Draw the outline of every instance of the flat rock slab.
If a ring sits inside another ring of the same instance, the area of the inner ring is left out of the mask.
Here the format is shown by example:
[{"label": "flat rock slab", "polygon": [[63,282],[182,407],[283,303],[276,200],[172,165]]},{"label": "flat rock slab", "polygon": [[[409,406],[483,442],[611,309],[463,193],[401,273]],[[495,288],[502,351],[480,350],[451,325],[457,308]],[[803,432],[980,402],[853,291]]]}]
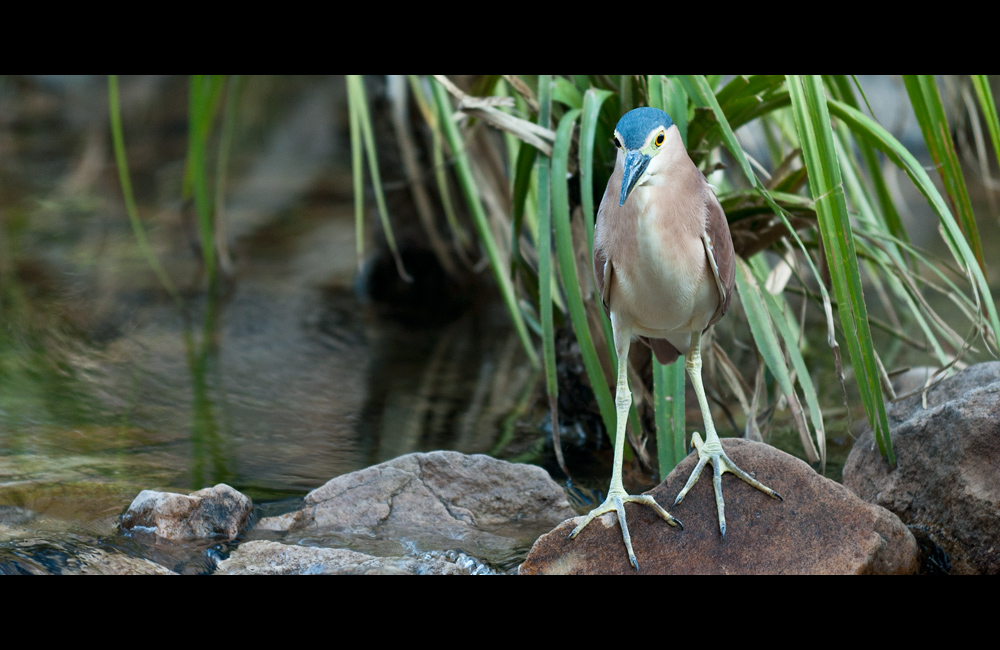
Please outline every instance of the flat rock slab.
[{"label": "flat rock slab", "polygon": [[[885,509],[864,502],[842,486],[818,474],[803,461],[762,443],[729,438],[722,440],[725,451],[736,464],[782,495],[783,501],[772,499],[733,475],[724,473],[722,482],[727,524],[727,538],[720,537],[712,483],[712,469],[709,465],[680,505],[670,507],[698,460],[693,452],[658,486],[648,493],[684,524],[683,530],[669,526],[647,506],[626,504],[628,523],[641,574],[912,574],[918,569],[917,541],[897,517]],[[582,518],[572,518],[538,540],[520,568],[520,574],[633,574],[615,515],[611,512],[594,521],[573,540],[566,538]]]},{"label": "flat rock slab", "polygon": [[135,498],[123,517],[121,524],[122,530],[151,532],[159,538],[179,543],[197,540],[233,540],[247,524],[252,510],[252,502],[248,497],[226,484],[219,484],[187,495],[175,493],[144,490]]},{"label": "flat rock slab", "polygon": [[[862,498],[889,509],[915,531],[941,571],[956,574],[1000,574],[1000,361],[972,366],[932,387],[926,394],[926,409],[919,394],[891,404],[888,409],[890,435],[897,462],[891,469],[881,455],[869,428],[855,442],[844,468],[844,484]],[[948,556],[938,560],[937,547]]]},{"label": "flat rock slab", "polygon": [[542,468],[499,460],[483,455],[467,455],[447,450],[408,455],[333,479],[307,495],[301,510],[260,520],[255,530],[287,533],[286,537],[321,537],[325,534],[354,534],[362,545],[367,540],[406,540],[416,551],[461,550],[501,566],[528,547],[540,535],[574,514],[563,491]]},{"label": "flat rock slab", "polygon": [[472,562],[462,564],[442,555],[427,554],[420,557],[380,557],[345,549],[321,548],[290,545],[268,541],[251,541],[243,544],[227,559],[219,563],[215,575],[468,575],[475,570]]}]

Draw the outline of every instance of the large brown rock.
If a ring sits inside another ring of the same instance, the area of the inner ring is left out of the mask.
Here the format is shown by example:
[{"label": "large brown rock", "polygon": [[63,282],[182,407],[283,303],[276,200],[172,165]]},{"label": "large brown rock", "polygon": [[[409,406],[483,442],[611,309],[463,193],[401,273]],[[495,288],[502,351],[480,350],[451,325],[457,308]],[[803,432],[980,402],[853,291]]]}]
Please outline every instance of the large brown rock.
[{"label": "large brown rock", "polygon": [[[696,454],[689,454],[659,486],[648,492],[684,524],[684,529],[670,527],[647,506],[626,504],[629,528],[641,573],[658,574],[910,574],[918,570],[916,540],[893,513],[862,501],[844,487],[819,475],[803,461],[764,444],[737,439],[722,439],[726,452],[735,463],[781,494],[784,501],[772,499],[731,474],[722,475],[728,536],[720,538],[712,482],[712,468],[707,466],[700,480],[677,507],[670,507],[697,462]],[[520,574],[633,574],[615,515],[609,513],[589,525],[574,541],[566,538],[581,518],[570,519],[537,541],[520,569]]]},{"label": "large brown rock", "polygon": [[936,561],[942,570],[959,574],[1000,573],[1000,408],[1000,361],[973,366],[927,390],[925,409],[922,396],[918,394],[890,405],[888,411],[891,439],[897,462],[895,468],[890,468],[880,453],[870,429],[858,437],[845,465],[843,483],[862,498],[891,510],[916,532],[925,546],[941,548],[948,556]]}]

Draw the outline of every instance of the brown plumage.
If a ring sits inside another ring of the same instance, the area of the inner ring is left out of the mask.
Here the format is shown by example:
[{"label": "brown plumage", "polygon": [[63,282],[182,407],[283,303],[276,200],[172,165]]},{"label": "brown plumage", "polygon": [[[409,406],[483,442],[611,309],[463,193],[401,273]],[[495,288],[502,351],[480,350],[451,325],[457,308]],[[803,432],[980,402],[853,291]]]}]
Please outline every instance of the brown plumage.
[{"label": "brown plumage", "polygon": [[[712,267],[713,255],[724,295],[719,302],[717,287],[714,297],[707,296],[717,304],[701,331],[718,321],[728,310],[735,281],[734,249],[727,220],[717,198],[701,172],[690,159],[682,145],[676,127],[668,131],[665,146],[679,146],[679,152],[669,159],[669,182],[649,189],[658,194],[655,201],[670,214],[656,219],[655,236],[661,237],[659,263],[685,270],[690,281],[668,288],[660,295],[641,292],[634,294],[637,300],[669,306],[687,302],[671,298],[689,288],[691,279],[717,286]],[[619,207],[618,200],[623,174],[623,155],[619,150],[615,168],[598,211],[594,241],[594,270],[597,290],[606,312],[610,316],[611,295],[616,281],[605,284],[606,269],[630,286],[638,284],[634,277],[623,278],[622,274],[634,273],[640,217],[639,201],[634,198]],[[686,351],[690,341],[691,328],[674,330],[671,337],[657,338],[639,333],[645,329],[664,330],[663,319],[659,323],[636,321],[638,339],[652,348],[660,364],[670,364]],[[701,233],[706,233],[713,250],[708,251]],[[706,315],[702,304],[702,312],[691,316],[695,320]]]}]

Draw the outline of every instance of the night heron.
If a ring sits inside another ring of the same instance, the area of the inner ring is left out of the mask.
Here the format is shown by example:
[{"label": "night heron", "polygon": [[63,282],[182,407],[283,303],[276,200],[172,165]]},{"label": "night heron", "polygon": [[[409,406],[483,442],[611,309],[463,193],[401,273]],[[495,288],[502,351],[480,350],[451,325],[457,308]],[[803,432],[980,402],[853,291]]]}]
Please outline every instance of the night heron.
[{"label": "night heron", "polygon": [[573,538],[598,516],[616,511],[631,564],[639,570],[626,521],[624,502],[647,504],[672,526],[680,523],[649,495],[629,495],[623,487],[622,472],[626,422],[632,398],[627,379],[628,352],[633,335],[651,347],[660,363],[671,364],[685,350],[686,367],[698,399],[704,421],[705,441],[695,432],[691,438],[699,456],[699,462],[673,504],[679,503],[698,479],[707,462],[714,468],[714,487],[720,530],[724,538],[726,528],[721,483],[721,473],[729,471],[774,498],[782,498],[735,465],[725,454],[713,423],[702,382],[700,345],[702,333],[727,312],[735,282],[734,248],[726,217],[711,187],[687,154],[677,127],[666,113],[654,108],[637,108],[623,115],[615,128],[616,164],[598,211],[594,239],[594,264],[597,290],[612,322],[618,365],[616,397],[617,419],[613,473],[607,499],[588,514],[569,536]]}]

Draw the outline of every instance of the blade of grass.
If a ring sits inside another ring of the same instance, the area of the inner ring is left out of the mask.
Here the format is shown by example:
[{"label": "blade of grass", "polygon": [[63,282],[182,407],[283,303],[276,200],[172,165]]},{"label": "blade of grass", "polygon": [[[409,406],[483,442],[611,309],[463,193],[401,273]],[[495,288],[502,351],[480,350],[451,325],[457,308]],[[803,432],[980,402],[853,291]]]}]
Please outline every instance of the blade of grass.
[{"label": "blade of grass", "polygon": [[674,123],[678,128],[683,143],[687,146],[688,110],[688,97],[683,87],[675,76],[665,76],[662,91],[664,99],[664,110],[670,115]]},{"label": "blade of grass", "polygon": [[[553,320],[551,249],[552,233],[550,187],[551,158],[543,155],[532,156],[538,181],[538,202],[537,211],[539,223],[537,240],[539,308],[543,343],[543,358],[554,448],[560,468],[569,476],[561,446],[557,404],[558,396],[558,387],[556,374],[555,335]],[[539,75],[538,86],[539,115],[538,124],[545,128],[550,129],[551,95],[551,79],[549,75]],[[520,219],[515,219],[514,238],[514,250],[518,249]]]},{"label": "blade of grass", "polygon": [[223,122],[222,136],[219,143],[219,149],[216,168],[216,188],[214,206],[214,219],[216,251],[219,259],[219,265],[225,275],[229,276],[232,272],[232,261],[229,251],[226,227],[225,199],[226,195],[226,176],[231,148],[234,136],[239,97],[243,79],[241,75],[231,75],[228,80],[226,95],[226,104]]},{"label": "blade of grass", "polygon": [[108,75],[110,120],[116,161],[126,209],[140,253],[144,257],[164,288],[173,299],[179,309],[183,309],[183,302],[178,291],[150,246],[143,226],[139,216],[133,193],[124,141],[119,93],[118,75]]},{"label": "blade of grass", "polygon": [[190,79],[189,110],[188,177],[190,181],[196,210],[203,260],[210,285],[215,286],[215,246],[212,202],[208,185],[207,144],[216,112],[222,95],[224,75],[192,75]]},{"label": "blade of grass", "polygon": [[584,94],[580,133],[580,186],[582,211],[587,234],[588,252],[588,258],[593,259],[593,244],[595,215],[594,206],[594,172],[593,165],[596,129],[602,106],[607,99],[613,95],[610,91],[592,88]]},{"label": "blade of grass", "polygon": [[[948,355],[946,355],[925,314],[931,316],[931,323],[948,338],[948,342],[957,349],[961,344],[961,339],[957,337],[929,305],[914,282],[914,276],[898,264],[887,263],[882,265],[884,277],[897,299],[902,301],[907,308],[906,312],[915,320],[923,333],[929,347],[939,363],[943,365],[948,362]],[[871,242],[874,246],[868,245],[864,238],[881,236],[878,234],[856,231],[858,249],[881,248],[886,251],[885,258],[893,259],[885,245],[884,240]],[[895,326],[888,331],[901,334],[899,327]],[[915,262],[920,261],[920,257],[911,253]]]},{"label": "blade of grass", "polygon": [[903,79],[926,144],[952,203],[956,217],[966,237],[980,267],[985,275],[985,263],[977,226],[964,178],[950,133],[947,119],[935,79],[933,75],[903,75]]},{"label": "blade of grass", "polygon": [[835,149],[826,96],[819,76],[788,76],[788,83],[795,120],[809,177],[810,190],[816,206],[825,253],[839,306],[839,313],[862,400],[882,454],[892,466],[895,461],[867,313],[841,175]]},{"label": "blade of grass", "polygon": [[[879,215],[885,228],[896,237],[904,241],[909,241],[909,238],[888,188],[874,147],[866,139],[854,140],[861,153],[868,173],[868,177],[875,191],[880,209]],[[851,89],[851,82],[844,75],[834,75],[830,77],[831,83],[836,89],[835,98],[860,112],[860,108]],[[841,140],[845,150],[851,150],[846,141]],[[863,90],[855,78],[855,84],[864,97]]]},{"label": "blade of grass", "polygon": [[409,112],[410,99],[404,75],[387,75],[386,96],[388,100],[392,131],[411,197],[426,240],[443,270],[450,277],[455,278],[460,274],[447,245],[438,231],[435,211],[432,205],[430,196],[424,182],[417,142],[410,127]]},{"label": "blade of grass", "polygon": [[[592,88],[584,94],[583,111],[580,130],[580,150],[581,206],[586,233],[589,260],[593,259],[594,226],[596,218],[594,207],[594,151],[597,126],[601,109],[604,102],[614,95],[610,91]],[[612,368],[617,367],[617,357],[613,341],[613,333],[610,321],[601,309],[600,318]]]},{"label": "blade of grass", "polygon": [[[826,446],[825,429],[822,412],[812,379],[799,348],[799,337],[790,325],[788,316],[790,308],[782,295],[776,296],[765,290],[760,290],[760,294],[771,321],[784,343],[785,354],[790,361],[795,372],[795,378],[802,390],[810,415],[816,439],[816,445],[809,439],[807,428],[800,428],[800,434],[806,434],[802,442],[807,455],[811,460],[817,452],[821,465],[821,473],[825,472],[826,456]],[[750,262],[759,288],[765,282],[767,271],[761,255]]]},{"label": "blade of grass", "polygon": [[867,140],[907,174],[915,186],[925,197],[938,216],[944,238],[957,262],[967,274],[980,310],[985,316],[988,322],[982,333],[986,344],[995,350],[1000,343],[1000,321],[989,286],[974,254],[940,193],[929,176],[913,155],[878,123],[847,105],[830,99],[827,104],[830,114],[844,121],[856,136]]},{"label": "blade of grass", "polygon": [[[583,97],[577,87],[570,81],[563,77],[556,77],[553,83],[552,99],[557,102],[561,103],[570,108],[582,108]],[[551,78],[550,74],[546,76]]]},{"label": "blade of grass", "polygon": [[352,167],[353,188],[355,209],[355,227],[356,251],[358,270],[362,269],[364,254],[364,182],[363,159],[363,146],[360,129],[360,119],[352,98],[351,84],[348,82],[348,96]]},{"label": "blade of grass", "polygon": [[654,406],[659,472],[662,481],[686,455],[685,371],[684,366],[684,358],[682,354],[674,363],[665,366],[653,358]]},{"label": "blade of grass", "polygon": [[987,75],[971,75],[971,79],[979,101],[982,114],[987,125],[988,130],[990,134],[997,160],[1000,161],[1000,120],[990,87]]},{"label": "blade of grass", "polygon": [[[746,419],[743,437],[746,439],[761,442],[763,438],[756,419],[759,401],[759,394],[754,394],[752,400],[748,400],[747,395],[751,390],[742,377],[738,368],[733,363],[724,350],[713,337],[711,348],[717,369],[744,411]],[[762,376],[765,365],[758,362],[758,376]]]},{"label": "blade of grass", "polygon": [[482,245],[485,249],[500,291],[526,354],[534,367],[540,367],[540,363],[519,307],[513,285],[508,274],[509,265],[502,261],[476,186],[467,153],[457,126],[451,117],[453,111],[450,102],[448,92],[443,85],[435,80],[431,82],[434,96],[438,109],[438,118],[446,139],[453,152],[455,160],[455,170]]},{"label": "blade of grass", "polygon": [[569,204],[566,172],[572,133],[577,119],[581,113],[580,109],[573,109],[565,114],[560,121],[557,132],[552,161],[552,212],[560,274],[568,308],[585,367],[590,382],[609,437],[613,444],[616,430],[616,413],[615,406],[591,337],[576,268],[570,221]]},{"label": "blade of grass", "polygon": [[[394,259],[399,276],[406,282],[412,282],[412,277],[406,272],[396,244],[388,214],[379,171],[377,153],[363,83],[360,75],[346,75],[352,137],[352,160],[359,161],[361,153],[355,145],[363,141],[363,148],[369,164],[369,171],[386,242]],[[354,172],[355,196],[355,220],[357,233],[362,233],[364,219],[363,210],[363,193],[358,191],[361,165],[355,165]],[[359,267],[363,258],[363,240],[359,234],[357,239]]]},{"label": "blade of grass", "polygon": [[[511,254],[510,271],[512,280],[521,279],[523,289],[532,304],[539,304],[539,271],[531,265],[522,252],[522,236],[525,224],[530,234],[534,235],[536,242],[533,253],[540,255],[540,244],[537,239],[541,219],[538,211],[539,205],[550,205],[549,170],[549,158],[539,154],[534,147],[526,143],[520,142],[518,155],[514,167],[513,190],[513,214],[511,232]],[[528,197],[533,194],[534,202],[534,217],[535,229],[531,228],[532,217],[528,213]],[[544,174],[540,173],[538,165],[544,160],[545,168]],[[551,286],[547,291],[551,298]],[[548,221],[551,230],[551,217]]]},{"label": "blade of grass", "polygon": [[452,235],[453,246],[457,254],[467,266],[473,266],[467,258],[465,249],[470,245],[470,238],[465,229],[459,222],[451,200],[451,194],[446,171],[443,140],[435,109],[431,107],[425,94],[425,89],[416,75],[406,75],[411,89],[411,94],[432,133],[432,156],[434,173],[443,210]]},{"label": "blade of grass", "polygon": [[704,75],[683,75],[680,79],[689,97],[693,99],[697,105],[708,107],[713,111],[719,121],[719,125],[722,130],[722,138],[727,148],[733,156],[744,175],[753,186],[761,186],[753,171],[750,164],[726,119],[725,114],[716,98],[708,81]]},{"label": "blade of grass", "polygon": [[[891,232],[891,228],[879,218],[862,185],[862,180],[855,164],[842,165],[843,176],[852,204],[857,208],[858,214],[854,228],[855,244],[868,272],[868,277],[872,287],[882,299],[884,308],[892,317],[897,311],[897,306],[901,302],[909,309],[905,312],[917,322],[941,364],[946,364],[948,360],[935,335],[928,325],[925,313],[932,318],[935,326],[941,329],[956,348],[962,346],[962,340],[949,329],[925,300],[913,282],[913,277],[919,277],[918,258],[908,251],[912,248],[903,240],[898,240],[890,234],[881,239],[877,246],[869,246],[866,237]],[[874,148],[863,140],[859,142],[850,137],[848,127],[841,121],[837,122],[837,157],[842,160],[851,160],[852,142],[857,142],[860,149],[870,151],[874,156]],[[903,332],[903,327],[895,316],[893,332]],[[891,385],[885,383],[886,392],[891,391]],[[891,297],[885,293],[886,286],[892,293]],[[896,246],[895,241],[904,242]],[[907,269],[907,259],[911,266]]]},{"label": "blade of grass", "polygon": [[[764,295],[749,265],[742,258],[737,258],[737,267],[736,282],[740,298],[755,341],[765,363],[777,381],[782,391],[788,397],[790,404],[798,400],[781,347],[773,326],[786,324],[784,315],[778,314],[773,317],[769,312]],[[811,440],[807,425],[800,409],[792,412],[809,462],[815,462],[821,458]],[[795,348],[794,338],[790,336],[786,338],[787,348]],[[805,370],[804,363],[796,368],[797,373]]]}]

